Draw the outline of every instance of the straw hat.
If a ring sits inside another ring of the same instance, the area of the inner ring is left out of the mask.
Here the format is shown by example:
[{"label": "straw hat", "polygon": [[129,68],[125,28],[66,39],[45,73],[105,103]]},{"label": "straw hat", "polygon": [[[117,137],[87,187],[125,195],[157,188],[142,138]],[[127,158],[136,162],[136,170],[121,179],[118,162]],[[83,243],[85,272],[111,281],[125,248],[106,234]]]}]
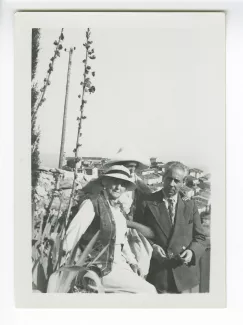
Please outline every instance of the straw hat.
[{"label": "straw hat", "polygon": [[129,183],[128,184],[127,190],[134,190],[136,187],[136,185],[131,177],[130,171],[125,166],[119,165],[114,165],[110,167],[100,176],[100,178],[104,178],[108,177],[111,178],[115,178],[123,180]]},{"label": "straw hat", "polygon": [[119,164],[120,162],[120,164],[131,161],[136,162],[138,165],[137,169],[141,170],[149,167],[150,165],[150,161],[144,157],[133,148],[131,148],[125,147],[127,148],[121,147],[123,148],[120,148],[114,157],[113,157],[104,164],[104,167],[108,167],[112,165]]}]

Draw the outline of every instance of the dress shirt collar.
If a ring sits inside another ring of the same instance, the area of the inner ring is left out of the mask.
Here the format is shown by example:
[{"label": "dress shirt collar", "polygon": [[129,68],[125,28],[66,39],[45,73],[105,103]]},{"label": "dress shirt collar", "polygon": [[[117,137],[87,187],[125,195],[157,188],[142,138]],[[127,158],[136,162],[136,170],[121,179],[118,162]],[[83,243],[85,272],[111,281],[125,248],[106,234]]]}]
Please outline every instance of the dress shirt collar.
[{"label": "dress shirt collar", "polygon": [[175,205],[177,203],[178,199],[178,194],[177,192],[174,196],[168,197],[167,197],[163,189],[162,188],[163,197],[163,201],[167,203],[168,203],[169,198],[170,199],[170,201],[171,199],[174,204]]}]

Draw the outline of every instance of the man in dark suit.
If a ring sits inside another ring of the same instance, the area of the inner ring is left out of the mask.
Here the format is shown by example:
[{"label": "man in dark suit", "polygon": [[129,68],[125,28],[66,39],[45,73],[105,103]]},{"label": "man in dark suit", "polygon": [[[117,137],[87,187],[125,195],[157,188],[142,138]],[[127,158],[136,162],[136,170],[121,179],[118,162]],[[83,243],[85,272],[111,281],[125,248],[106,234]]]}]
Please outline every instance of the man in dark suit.
[{"label": "man in dark suit", "polygon": [[151,261],[149,274],[147,280],[154,285],[159,293],[173,293],[198,292],[199,278],[199,273],[198,262],[205,249],[206,239],[197,208],[193,200],[187,199],[181,195],[180,189],[184,182],[187,172],[187,168],[179,162],[171,162],[166,165],[163,181],[163,189],[155,193],[146,196],[137,208],[134,220],[143,224],[151,228],[156,236],[152,239],[153,255]]}]

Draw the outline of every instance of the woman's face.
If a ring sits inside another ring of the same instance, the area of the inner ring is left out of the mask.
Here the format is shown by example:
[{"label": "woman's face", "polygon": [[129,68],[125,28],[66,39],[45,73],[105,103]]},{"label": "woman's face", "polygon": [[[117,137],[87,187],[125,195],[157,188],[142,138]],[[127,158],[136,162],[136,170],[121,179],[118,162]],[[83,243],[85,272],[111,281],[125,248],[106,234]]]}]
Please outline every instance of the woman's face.
[{"label": "woman's face", "polygon": [[116,200],[117,199],[127,190],[128,184],[126,181],[119,179],[114,178],[110,177],[112,178],[107,178],[103,179],[103,185],[110,199]]}]

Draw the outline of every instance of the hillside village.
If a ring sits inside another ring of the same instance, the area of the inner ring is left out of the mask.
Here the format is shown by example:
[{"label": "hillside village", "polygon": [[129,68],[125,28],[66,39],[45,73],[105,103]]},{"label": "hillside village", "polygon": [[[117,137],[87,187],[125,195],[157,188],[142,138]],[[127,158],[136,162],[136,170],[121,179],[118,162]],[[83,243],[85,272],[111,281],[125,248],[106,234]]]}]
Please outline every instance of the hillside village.
[{"label": "hillside village", "polygon": [[[45,215],[50,205],[53,215],[58,215],[58,217],[63,214],[68,205],[70,195],[73,182],[73,171],[75,164],[73,157],[66,157],[62,169],[55,168],[41,167],[39,169],[38,183],[35,189],[33,208],[34,213],[33,228],[33,232],[34,238],[38,237],[41,217],[41,212]],[[202,223],[206,231],[207,237],[210,237],[211,200],[211,193],[210,174],[204,174],[203,171],[196,168],[191,168],[185,184],[181,189],[182,193],[189,198],[193,198],[196,202],[201,218]],[[109,159],[101,157],[83,157],[79,163],[78,184],[77,189],[81,189],[90,181],[99,177],[104,171],[104,163]],[[162,182],[163,174],[165,170],[165,164],[157,158],[150,158],[151,164],[149,168],[141,171],[138,175],[150,188],[154,192],[159,191],[163,186]],[[57,175],[59,180],[57,186]],[[54,191],[56,193],[53,198]]]},{"label": "hillside village", "polygon": [[[210,201],[211,193],[210,174],[205,174],[202,170],[195,168],[191,168],[185,184],[181,190],[186,197],[192,198],[196,201],[200,214],[209,214],[211,210],[211,199]],[[150,188],[154,192],[160,190],[162,187],[162,179],[165,168],[165,163],[158,158],[152,157],[150,160],[151,164],[149,168],[144,170],[139,173],[139,175]],[[103,173],[104,169],[104,163],[109,159],[101,157],[82,157],[82,168],[81,165],[81,160],[79,166],[79,172],[85,174],[89,179],[97,178]],[[66,157],[63,169],[68,171],[72,171],[74,167],[75,163],[73,157]]]}]

